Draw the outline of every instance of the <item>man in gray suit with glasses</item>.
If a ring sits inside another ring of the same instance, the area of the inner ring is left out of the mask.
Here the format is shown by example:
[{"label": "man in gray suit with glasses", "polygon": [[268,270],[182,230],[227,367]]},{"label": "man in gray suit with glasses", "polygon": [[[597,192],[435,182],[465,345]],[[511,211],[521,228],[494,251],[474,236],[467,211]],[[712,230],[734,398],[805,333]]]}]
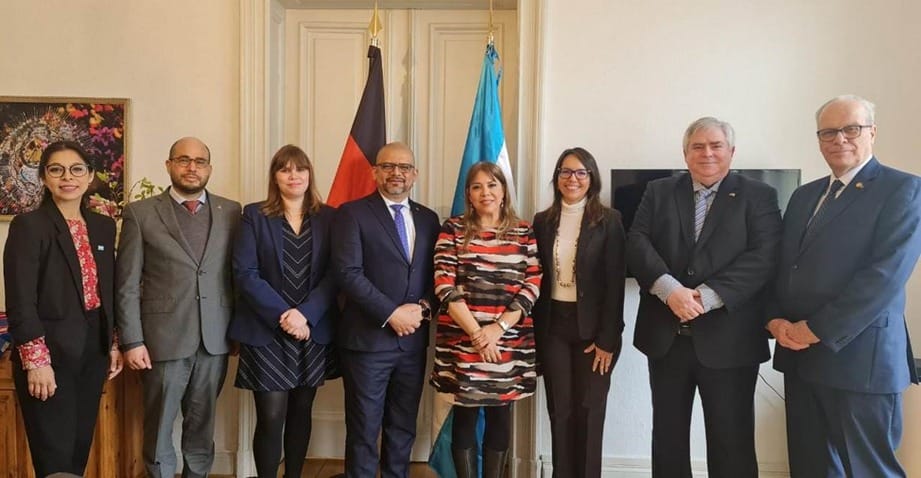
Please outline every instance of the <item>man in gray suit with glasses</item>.
[{"label": "man in gray suit with glasses", "polygon": [[160,195],[127,205],[124,211],[116,268],[117,296],[116,319],[126,363],[132,369],[142,371],[144,406],[144,432],[143,457],[148,475],[154,478],[173,477],[178,464],[172,441],[172,427],[178,413],[183,412],[182,435],[183,477],[206,477],[210,471],[214,455],[213,433],[216,404],[226,373],[229,348],[225,333],[232,314],[233,299],[230,265],[231,237],[242,213],[239,203],[209,193],[205,190],[212,168],[209,148],[200,139],[188,137],[175,141],[165,164],[171,180],[171,187]]}]

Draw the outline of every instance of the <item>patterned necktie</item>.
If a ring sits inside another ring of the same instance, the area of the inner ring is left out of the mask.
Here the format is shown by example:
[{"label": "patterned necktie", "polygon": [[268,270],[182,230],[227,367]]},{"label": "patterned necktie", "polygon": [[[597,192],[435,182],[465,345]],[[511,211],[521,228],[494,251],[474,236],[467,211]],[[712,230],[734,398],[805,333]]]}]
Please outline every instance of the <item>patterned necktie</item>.
[{"label": "patterned necktie", "polygon": [[698,239],[702,229],[708,209],[708,197],[715,192],[713,190],[705,189],[700,189],[697,194],[697,198],[695,206],[695,240]]},{"label": "patterned necktie", "polygon": [[815,220],[823,213],[827,206],[837,198],[837,194],[844,185],[842,181],[836,179],[830,185],[827,193],[811,218],[807,226],[807,228],[817,221]]},{"label": "patterned necktie", "polygon": [[182,202],[183,206],[188,210],[191,215],[195,215],[198,211],[199,201],[197,200],[187,200]]},{"label": "patterned necktie", "polygon": [[401,211],[404,206],[401,204],[394,204],[389,207],[394,211],[394,220],[398,235],[406,258],[409,259],[410,255],[409,243],[406,228],[405,220],[401,212]]}]

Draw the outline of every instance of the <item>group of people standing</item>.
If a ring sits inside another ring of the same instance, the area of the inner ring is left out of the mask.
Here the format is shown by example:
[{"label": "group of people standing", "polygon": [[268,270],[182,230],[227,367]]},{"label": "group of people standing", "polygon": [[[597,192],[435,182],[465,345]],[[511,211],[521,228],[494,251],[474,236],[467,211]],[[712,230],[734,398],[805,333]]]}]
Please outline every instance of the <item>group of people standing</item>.
[{"label": "group of people standing", "polygon": [[[625,277],[628,267],[642,289],[633,344],[647,356],[653,409],[652,476],[690,478],[690,420],[695,391],[700,393],[706,425],[708,468],[710,477],[756,477],[754,394],[759,364],[769,359],[768,336],[777,338],[775,367],[784,372],[790,464],[792,477],[905,477],[894,453],[901,436],[901,391],[915,378],[904,317],[905,285],[921,252],[921,179],[881,165],[871,151],[876,133],[873,104],[847,95],[830,100],[817,113],[819,147],[833,174],[797,189],[782,220],[775,189],[730,171],[735,132],[728,123],[706,116],[685,131],[683,149],[689,173],[649,183],[628,234],[617,212],[601,204],[602,174],[594,157],[582,147],[564,150],[553,167],[553,203],[530,223],[517,216],[505,174],[491,162],[474,164],[466,178],[465,212],[440,224],[436,213],[409,198],[417,173],[413,152],[403,143],[391,143],[378,150],[373,171],[378,191],[334,209],[322,203],[311,161],[298,146],[284,146],[270,160],[267,199],[244,207],[205,190],[212,168],[209,148],[197,138],[183,138],[172,145],[165,164],[172,184],[163,194],[126,205],[116,259],[114,221],[87,210],[83,199],[94,168],[78,144],[62,140],[46,147],[38,167],[46,195],[38,210],[14,218],[4,254],[7,312],[16,349],[14,377],[37,475],[84,473],[103,384],[125,366],[142,372],[144,404],[144,464],[150,477],[172,477],[177,467],[171,427],[181,410],[183,477],[206,477],[213,463],[215,403],[224,381],[232,342],[240,344],[236,387],[252,391],[258,416],[252,447],[259,477],[275,477],[283,455],[286,478],[300,477],[310,436],[312,404],[318,387],[331,377],[343,377],[346,417],[346,477],[406,477],[425,377],[430,322],[435,324],[434,364],[429,383],[454,404],[452,457],[460,478],[504,476],[511,429],[511,403],[534,394],[539,374],[544,375],[551,428],[554,477],[600,477],[604,420],[612,372],[622,348]],[[482,443],[475,432],[479,415],[486,416]]]}]

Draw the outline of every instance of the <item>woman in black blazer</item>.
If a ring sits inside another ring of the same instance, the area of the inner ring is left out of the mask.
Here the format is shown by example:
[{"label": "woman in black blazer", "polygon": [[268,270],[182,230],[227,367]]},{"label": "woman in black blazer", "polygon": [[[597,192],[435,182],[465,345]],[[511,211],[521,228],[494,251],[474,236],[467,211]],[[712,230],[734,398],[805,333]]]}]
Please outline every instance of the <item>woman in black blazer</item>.
[{"label": "woman in black blazer", "polygon": [[544,375],[551,425],[553,472],[554,477],[599,477],[601,473],[601,454],[604,419],[612,369],[620,353],[622,341],[625,268],[625,235],[619,214],[600,203],[601,175],[594,157],[585,149],[577,147],[563,151],[556,164],[553,175],[554,203],[534,217],[534,227],[544,275],[541,293],[533,312],[536,334],[538,359]]},{"label": "woman in black blazer", "polygon": [[113,341],[113,301],[115,224],[112,219],[85,209],[84,196],[93,177],[93,169],[84,151],[75,142],[59,141],[49,145],[41,156],[38,172],[44,186],[43,199],[37,210],[16,216],[11,223],[4,251],[4,274],[9,327],[16,350],[12,355],[14,384],[21,408],[36,475],[42,477],[58,472],[83,475],[89,456],[102,388],[107,378],[114,378],[122,369],[121,355]]},{"label": "woman in black blazer", "polygon": [[325,380],[333,358],[331,345],[337,311],[337,290],[332,275],[327,273],[330,251],[329,233],[334,209],[323,204],[317,191],[312,164],[306,154],[296,146],[286,145],[275,154],[270,165],[267,200],[245,206],[233,253],[233,272],[239,298],[228,333],[229,338],[241,343],[240,359],[235,386],[253,391],[258,420],[252,442],[258,477],[276,477],[279,461],[284,450],[286,478],[300,477],[311,433],[311,410],[317,389]]}]

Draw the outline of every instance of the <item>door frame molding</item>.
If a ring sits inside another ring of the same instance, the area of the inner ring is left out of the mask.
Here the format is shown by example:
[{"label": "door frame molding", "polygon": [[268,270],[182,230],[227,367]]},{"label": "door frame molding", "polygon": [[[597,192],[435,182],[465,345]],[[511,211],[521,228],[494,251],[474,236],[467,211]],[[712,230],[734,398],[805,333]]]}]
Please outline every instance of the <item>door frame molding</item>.
[{"label": "door frame molding", "polygon": [[[282,6],[273,0],[239,0],[240,16],[240,75],[239,96],[240,126],[239,147],[240,152],[239,177],[240,199],[244,202],[255,201],[264,194],[264,177],[272,140],[272,115],[282,115],[283,111],[274,111],[271,93],[273,87],[280,87],[271,83],[271,59],[272,25],[278,21],[277,12]],[[541,161],[543,123],[541,114],[543,101],[542,78],[546,58],[542,45],[544,0],[518,0],[517,8],[519,25],[518,150],[514,174],[519,180],[518,188],[521,217],[531,217],[538,207],[540,184],[539,168]],[[536,396],[522,401],[514,407],[511,470],[511,477],[539,477],[541,465],[538,451],[540,432],[538,403]],[[255,471],[252,455],[251,442],[255,424],[255,410],[247,392],[237,389],[239,410],[236,476],[251,476]]]}]

